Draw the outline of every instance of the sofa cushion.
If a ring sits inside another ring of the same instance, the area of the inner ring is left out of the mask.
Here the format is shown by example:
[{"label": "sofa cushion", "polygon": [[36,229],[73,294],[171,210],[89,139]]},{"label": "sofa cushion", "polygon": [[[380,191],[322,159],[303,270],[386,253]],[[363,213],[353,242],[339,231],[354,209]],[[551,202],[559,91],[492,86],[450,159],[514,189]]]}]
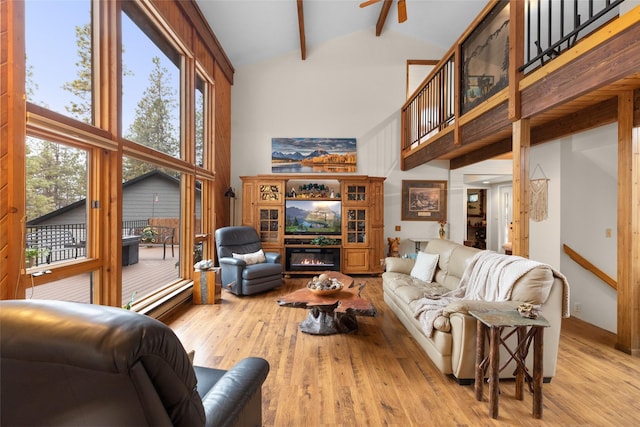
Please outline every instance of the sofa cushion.
[{"label": "sofa cushion", "polygon": [[512,289],[511,300],[523,302],[538,305],[545,303],[550,293],[554,280],[554,276],[550,267],[542,265],[534,268],[525,274],[519,279],[515,283]]},{"label": "sofa cushion", "polygon": [[407,258],[391,257],[387,257],[385,260],[385,270],[388,272],[394,272],[401,273],[409,275],[415,263],[414,259]]},{"label": "sofa cushion", "polygon": [[[436,283],[428,283],[403,273],[391,272],[385,272],[383,275],[383,281],[386,292],[391,292],[405,304],[410,304],[426,296],[432,297],[442,295],[450,290],[443,287]],[[412,312],[413,314],[413,307],[411,307]]]},{"label": "sofa cushion", "polygon": [[247,265],[249,265],[266,262],[266,259],[264,253],[262,249],[261,249],[256,252],[244,254],[232,253],[233,258],[240,259],[245,261]]},{"label": "sofa cushion", "polygon": [[417,278],[426,282],[430,283],[432,282],[439,258],[439,254],[432,254],[424,252],[419,252],[415,263],[410,273],[411,276]]}]

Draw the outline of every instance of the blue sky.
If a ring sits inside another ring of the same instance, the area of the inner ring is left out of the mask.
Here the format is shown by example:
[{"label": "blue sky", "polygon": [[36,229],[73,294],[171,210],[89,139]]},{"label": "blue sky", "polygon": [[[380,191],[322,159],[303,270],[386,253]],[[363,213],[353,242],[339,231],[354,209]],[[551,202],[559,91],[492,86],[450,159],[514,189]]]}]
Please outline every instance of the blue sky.
[{"label": "blue sky", "polygon": [[[90,0],[28,0],[25,5],[27,26],[26,39],[27,62],[33,72],[33,78],[38,87],[34,95],[35,102],[63,114],[68,114],[64,108],[74,96],[62,89],[63,84],[76,78],[75,64],[78,60],[75,31],[75,27],[84,25],[89,21],[91,4]],[[126,77],[123,83],[124,100],[123,105],[123,130],[125,134],[134,117],[137,104],[148,84],[148,77],[153,67],[151,57],[160,56],[163,66],[172,73],[172,87],[179,88],[179,74],[177,69],[168,59],[127,17],[122,19],[123,31],[124,56],[123,61],[127,70],[134,72],[133,76]]]}]

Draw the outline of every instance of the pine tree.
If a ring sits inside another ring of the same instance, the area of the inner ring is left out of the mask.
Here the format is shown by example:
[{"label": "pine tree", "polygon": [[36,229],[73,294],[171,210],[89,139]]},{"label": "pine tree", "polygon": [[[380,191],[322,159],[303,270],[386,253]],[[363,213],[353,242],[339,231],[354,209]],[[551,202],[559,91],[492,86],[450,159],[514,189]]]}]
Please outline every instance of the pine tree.
[{"label": "pine tree", "polygon": [[[172,112],[176,111],[177,105],[172,87],[168,82],[167,69],[162,67],[159,56],[152,59],[155,66],[149,76],[149,85],[137,105],[134,119],[127,133],[126,138],[145,146],[176,157],[179,155],[179,139],[172,123]],[[123,162],[123,179],[127,180],[159,168],[150,164],[134,161],[127,158]]]},{"label": "pine tree", "polygon": [[63,85],[63,89],[69,92],[75,96],[65,108],[70,115],[75,118],[89,124],[93,123],[92,116],[92,70],[91,47],[91,25],[88,23],[82,26],[76,26],[75,30],[76,34],[77,53],[79,58],[76,64],[75,62],[77,78]]},{"label": "pine tree", "polygon": [[27,149],[27,155],[26,164],[28,176],[26,189],[27,199],[27,208],[28,220],[34,219],[52,211],[68,205],[86,197],[86,182],[87,160],[84,151],[47,141],[38,140],[31,137]]}]

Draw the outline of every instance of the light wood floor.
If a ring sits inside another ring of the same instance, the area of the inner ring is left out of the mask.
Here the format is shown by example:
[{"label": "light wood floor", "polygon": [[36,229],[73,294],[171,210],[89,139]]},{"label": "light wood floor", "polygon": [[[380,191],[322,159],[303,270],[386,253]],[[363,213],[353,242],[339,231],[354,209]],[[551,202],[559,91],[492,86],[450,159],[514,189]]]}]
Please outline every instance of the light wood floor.
[{"label": "light wood floor", "polygon": [[522,426],[625,426],[640,425],[640,358],[632,357],[614,349],[615,336],[576,319],[564,319],[556,378],[544,386],[544,411],[542,421],[531,417],[531,396],[526,393],[524,401],[515,401],[513,381],[502,381],[498,421],[488,418],[488,401],[479,402],[475,400],[472,386],[460,386],[451,378],[440,373],[383,302],[380,277],[356,277],[356,283],[368,282],[363,295],[371,299],[379,313],[376,318],[359,317],[359,332],[348,335],[314,336],[299,332],[299,324],[309,313],[304,309],[280,307],[276,302],[278,297],[306,284],[306,278],[287,279],[282,288],[259,295],[239,298],[223,290],[221,304],[188,307],[164,320],[172,327],[188,350],[196,349],[195,364],[227,369],[240,359],[249,356],[261,356],[270,362],[271,370],[263,387],[263,421],[265,426],[481,426],[499,425]]}]

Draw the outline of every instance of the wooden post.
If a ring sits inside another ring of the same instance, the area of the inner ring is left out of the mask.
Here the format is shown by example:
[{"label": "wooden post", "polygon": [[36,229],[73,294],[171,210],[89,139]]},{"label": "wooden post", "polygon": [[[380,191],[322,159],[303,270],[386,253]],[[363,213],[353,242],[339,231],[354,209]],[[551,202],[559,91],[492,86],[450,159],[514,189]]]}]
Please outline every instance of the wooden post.
[{"label": "wooden post", "polygon": [[519,120],[521,116],[520,83],[523,73],[518,70],[520,64],[524,64],[524,27],[524,16],[525,2],[518,0],[510,0],[509,53],[509,95],[508,114],[511,121]]},{"label": "wooden post", "polygon": [[513,234],[512,251],[513,255],[517,255],[527,258],[529,257],[529,211],[530,207],[529,170],[530,170],[529,163],[530,139],[531,136],[529,119],[522,119],[513,123],[513,135],[512,140],[513,150]]},{"label": "wooden post", "polygon": [[633,127],[634,105],[634,91],[625,91],[618,96],[618,178],[617,275],[618,286],[617,291],[617,337],[616,348],[629,354],[640,355],[640,141],[640,129]]}]

